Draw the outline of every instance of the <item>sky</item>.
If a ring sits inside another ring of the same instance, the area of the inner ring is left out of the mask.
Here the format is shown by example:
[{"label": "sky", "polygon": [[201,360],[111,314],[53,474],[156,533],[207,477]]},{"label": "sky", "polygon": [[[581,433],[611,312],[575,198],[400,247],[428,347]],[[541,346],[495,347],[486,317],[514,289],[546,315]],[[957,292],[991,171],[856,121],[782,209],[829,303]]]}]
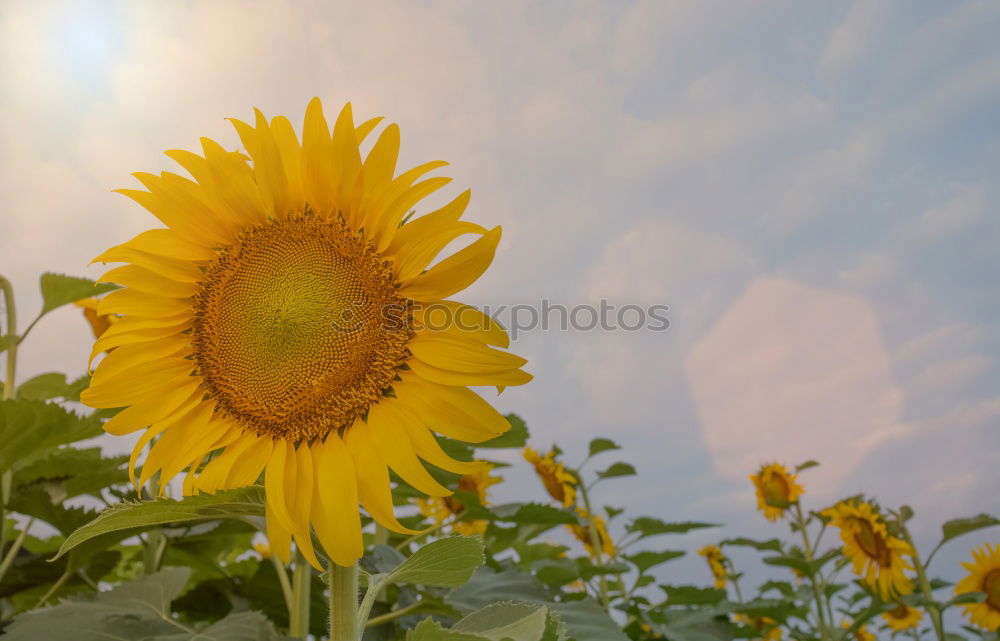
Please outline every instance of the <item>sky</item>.
[{"label": "sky", "polygon": [[[419,214],[470,186],[473,196],[466,218],[505,230],[493,268],[463,298],[479,305],[668,304],[668,331],[524,331],[511,348],[529,359],[534,381],[494,399],[497,406],[525,417],[537,448],[559,443],[574,464],[594,437],[612,437],[640,474],[599,486],[596,502],[662,518],[725,523],[725,527],[664,544],[690,548],[731,535],[771,537],[787,532],[759,516],[748,477],[763,461],[822,462],[803,474],[807,506],[817,509],[863,491],[888,506],[911,505],[918,546],[933,546],[943,520],[1000,510],[996,496],[1000,450],[1000,181],[1000,3],[864,0],[816,3],[689,0],[470,3],[466,2],[59,2],[14,0],[0,4],[0,194],[0,271],[15,283],[22,319],[38,308],[37,277],[43,270],[97,277],[103,270],[87,264],[97,253],[154,225],[153,217],[112,189],[137,186],[130,172],[172,169],[163,149],[196,149],[201,135],[236,150],[240,144],[225,117],[251,118],[254,106],[299,123],[309,98],[319,95],[332,113],[349,100],[358,119],[381,114],[402,127],[401,167],[442,158],[455,181]],[[91,338],[76,310],[64,308],[44,320],[21,353],[20,380],[48,370],[82,373]],[[939,573],[954,578],[973,544],[1000,539],[996,528],[954,542],[938,556]],[[542,498],[540,487],[517,457],[498,500]],[[669,567],[681,579],[708,582],[700,558],[685,558]]]}]

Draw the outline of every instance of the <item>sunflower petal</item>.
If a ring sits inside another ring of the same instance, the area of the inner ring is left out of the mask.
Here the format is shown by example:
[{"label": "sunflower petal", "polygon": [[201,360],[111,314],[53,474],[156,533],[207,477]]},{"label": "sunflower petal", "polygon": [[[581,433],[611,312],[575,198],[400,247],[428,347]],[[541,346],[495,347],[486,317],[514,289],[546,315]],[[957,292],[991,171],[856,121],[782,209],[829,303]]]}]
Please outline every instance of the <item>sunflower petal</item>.
[{"label": "sunflower petal", "polygon": [[357,475],[350,452],[337,434],[333,433],[321,444],[314,445],[314,454],[316,462],[316,487],[313,498],[315,508],[314,527],[327,555],[340,566],[351,566],[363,553],[362,536],[358,500]]},{"label": "sunflower petal", "polygon": [[401,281],[402,285],[398,291],[400,295],[419,301],[431,301],[444,299],[464,289],[477,280],[492,262],[501,234],[501,228],[498,226],[466,247],[439,262],[423,273],[409,280]]},{"label": "sunflower petal", "polygon": [[394,515],[390,482],[387,467],[371,440],[367,425],[360,421],[356,421],[353,426],[347,429],[344,441],[354,461],[354,466],[358,473],[358,492],[361,503],[376,522],[386,528],[402,534],[414,534],[418,532],[401,525]]},{"label": "sunflower petal", "polygon": [[413,419],[405,416],[393,399],[386,399],[370,409],[367,426],[374,445],[389,467],[407,483],[416,489],[431,496],[447,496],[452,493],[432,477],[414,453],[414,448],[404,424]]}]

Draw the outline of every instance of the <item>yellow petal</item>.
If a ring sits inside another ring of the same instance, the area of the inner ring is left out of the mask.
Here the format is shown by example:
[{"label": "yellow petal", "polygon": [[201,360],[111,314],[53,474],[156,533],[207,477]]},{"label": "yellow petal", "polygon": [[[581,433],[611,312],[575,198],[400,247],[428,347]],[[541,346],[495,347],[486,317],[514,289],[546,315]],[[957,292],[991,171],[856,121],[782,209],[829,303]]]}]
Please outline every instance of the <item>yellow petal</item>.
[{"label": "yellow petal", "polygon": [[519,368],[528,363],[526,359],[511,353],[492,348],[480,342],[467,338],[456,332],[442,332],[420,331],[410,341],[407,346],[414,356],[425,363],[441,369],[457,372],[480,373],[494,373]]},{"label": "yellow petal", "polygon": [[132,315],[140,317],[174,316],[192,309],[192,299],[168,298],[130,289],[120,289],[112,292],[103,297],[98,305],[98,315],[115,314]]},{"label": "yellow petal", "polygon": [[432,303],[415,304],[412,311],[416,332],[427,332],[431,335],[440,335],[463,340],[470,340],[485,345],[493,345],[505,348],[509,347],[509,336],[501,324],[480,310],[468,305],[453,301],[436,301]]},{"label": "yellow petal", "polygon": [[370,407],[367,426],[374,445],[387,464],[396,474],[415,489],[431,496],[448,496],[452,492],[440,484],[432,477],[417,458],[404,423],[410,420],[391,398]]},{"label": "yellow petal", "polygon": [[356,137],[351,104],[347,102],[341,111],[335,123],[332,142],[332,149],[335,165],[337,191],[335,205],[339,211],[346,212],[349,208],[353,189],[362,165]]},{"label": "yellow petal", "polygon": [[133,248],[127,243],[111,248],[95,258],[92,262],[124,262],[145,268],[177,281],[182,282],[198,283],[203,279],[204,273],[199,270],[197,263],[184,260],[177,260],[160,255],[150,253]]},{"label": "yellow petal", "polygon": [[336,433],[332,433],[325,442],[314,446],[314,453],[316,464],[316,486],[313,497],[314,527],[328,557],[336,564],[346,567],[350,566],[363,555],[362,536],[358,501],[357,478],[353,460],[349,451]]},{"label": "yellow petal", "polygon": [[127,380],[123,380],[119,377],[105,384],[93,384],[81,393],[81,402],[91,407],[100,408],[116,408],[136,404],[150,395],[163,393],[186,383],[195,365],[192,361],[184,359],[167,358],[155,363],[145,363],[129,369]]},{"label": "yellow petal", "polygon": [[310,513],[312,505],[312,494],[314,487],[314,475],[312,455],[308,443],[302,442],[296,453],[296,462],[290,468],[286,467],[286,502],[291,509],[294,527],[292,533],[298,549],[309,563],[320,572],[324,569],[317,558],[312,543],[310,525]]},{"label": "yellow petal", "polygon": [[444,385],[432,382],[410,373],[403,373],[401,381],[393,384],[393,389],[401,402],[414,408],[418,415],[425,417],[429,427],[448,437],[471,443],[478,443],[494,438],[510,429],[510,422],[478,394],[465,387]]},{"label": "yellow petal", "polygon": [[[152,229],[141,233],[132,239],[116,247],[125,247],[176,260],[187,261],[206,261],[215,258],[215,251],[199,243],[190,243],[171,229]],[[104,258],[103,262],[120,262],[118,261]]]},{"label": "yellow petal", "polygon": [[176,281],[160,274],[141,267],[127,265],[110,270],[100,277],[96,282],[107,282],[116,283],[143,292],[174,298],[183,298],[190,297],[198,292],[199,286],[194,283]]},{"label": "yellow petal", "polygon": [[247,164],[236,155],[228,152],[211,139],[203,138],[201,140],[211,179],[211,186],[213,191],[229,209],[229,218],[246,223],[258,225],[266,222],[269,211],[261,197],[252,171]]},{"label": "yellow petal", "polygon": [[94,358],[101,353],[121,346],[152,342],[180,334],[191,327],[192,323],[191,318],[186,318],[182,322],[169,326],[130,330],[131,324],[122,330],[114,332],[119,326],[126,325],[124,321],[116,323],[102,334],[95,342],[88,360],[88,370],[90,370]]},{"label": "yellow petal", "polygon": [[431,301],[445,299],[469,286],[488,268],[493,259],[501,234],[499,225],[471,244],[439,262],[424,273],[403,282],[398,294],[414,300],[421,301]]},{"label": "yellow petal", "polygon": [[384,461],[373,444],[366,425],[360,419],[347,429],[344,441],[354,461],[354,466],[358,473],[358,492],[361,503],[376,522],[388,529],[404,534],[416,534],[417,532],[402,525],[394,515],[391,489],[388,470]]},{"label": "yellow petal", "polygon": [[362,144],[367,137],[384,118],[380,116],[378,117],[374,117],[361,124],[356,128],[355,133],[358,145]]},{"label": "yellow petal", "polygon": [[[202,430],[211,418],[215,408],[215,402],[206,402],[197,406],[190,412],[174,422],[171,426],[156,442],[151,449],[142,467],[139,479],[139,486],[143,488],[155,473],[165,467],[174,466],[178,470],[184,467],[175,465],[176,459],[186,456],[188,449],[188,437],[192,434]],[[159,480],[161,494],[171,479],[163,475]]]},{"label": "yellow petal", "polygon": [[274,514],[272,503],[268,501],[265,506],[265,518],[267,534],[272,553],[284,563],[288,564],[290,560],[291,542],[291,532]]},{"label": "yellow petal", "polygon": [[[434,259],[452,242],[463,235],[470,234],[485,235],[488,231],[479,225],[471,222],[459,221],[433,231],[422,237],[414,239],[410,244],[398,250],[393,258],[393,271],[398,281],[405,281],[420,275]],[[400,232],[410,225],[406,224]]]},{"label": "yellow petal", "polygon": [[532,380],[533,376],[521,370],[514,369],[497,372],[476,373],[466,372],[457,372],[441,369],[425,363],[418,359],[410,359],[407,363],[415,374],[429,381],[445,385],[464,386],[511,386],[522,385]]},{"label": "yellow petal", "polygon": [[290,514],[289,507],[286,503],[285,477],[287,465],[294,464],[294,446],[280,438],[275,440],[273,451],[265,469],[265,490],[269,509],[281,523],[282,527],[290,531],[293,527],[293,520]]},{"label": "yellow petal", "polygon": [[163,394],[153,395],[144,399],[136,404],[123,410],[104,423],[103,428],[107,433],[117,436],[128,434],[145,428],[171,414],[199,393],[199,383],[193,379],[190,383],[178,387]]},{"label": "yellow petal", "polygon": [[385,250],[390,244],[399,228],[401,222],[415,204],[430,194],[451,182],[452,178],[444,177],[434,177],[416,184],[392,201],[381,214],[379,221],[379,228],[376,236],[377,240],[377,248],[380,252]]},{"label": "yellow petal", "polygon": [[278,148],[287,181],[288,195],[288,209],[294,211],[302,210],[305,202],[302,183],[301,164],[301,149],[293,127],[288,119],[282,116],[271,119],[271,130]]},{"label": "yellow petal", "polygon": [[331,136],[319,98],[313,98],[307,107],[304,121],[301,158],[301,167],[303,188],[306,201],[320,214],[328,215],[332,212],[337,186],[335,180],[333,148]]},{"label": "yellow petal", "polygon": [[120,347],[105,356],[92,376],[90,385],[101,385],[113,382],[125,372],[134,367],[149,363],[158,363],[164,358],[173,356],[182,358],[190,354],[190,337],[183,334],[177,334],[146,343]]}]

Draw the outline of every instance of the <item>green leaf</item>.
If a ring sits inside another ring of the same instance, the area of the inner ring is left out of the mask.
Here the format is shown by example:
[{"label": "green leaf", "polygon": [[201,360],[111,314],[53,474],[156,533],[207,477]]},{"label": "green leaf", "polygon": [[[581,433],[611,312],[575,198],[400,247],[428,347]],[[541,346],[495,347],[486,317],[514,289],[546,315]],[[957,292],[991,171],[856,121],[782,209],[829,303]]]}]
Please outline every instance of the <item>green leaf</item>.
[{"label": "green leaf", "polygon": [[546,593],[532,575],[510,568],[497,572],[487,567],[482,567],[462,586],[452,591],[446,598],[446,602],[465,614],[472,612],[497,601],[520,601],[543,602],[546,598]]},{"label": "green leaf", "polygon": [[17,399],[0,401],[0,451],[0,473],[16,466],[22,466],[44,455],[57,446],[103,434],[99,420],[91,416],[79,416],[56,404],[33,400]]},{"label": "green leaf", "polygon": [[69,447],[61,447],[53,450],[47,455],[19,469],[16,478],[16,492],[23,491],[34,486],[42,486],[56,501],[85,494],[97,496],[108,486],[125,484],[129,481],[124,466],[130,457],[124,456],[104,458],[100,447],[80,449]]},{"label": "green leaf", "polygon": [[813,460],[809,460],[796,466],[795,469],[796,472],[800,472],[820,465],[817,461]]},{"label": "green leaf", "polygon": [[526,423],[521,417],[516,414],[511,413],[504,416],[512,426],[509,430],[497,437],[482,443],[476,444],[476,448],[487,448],[491,449],[510,448],[522,448],[527,444],[529,437],[529,432]]},{"label": "green leaf", "polygon": [[385,582],[392,583],[417,584],[436,587],[458,587],[465,584],[484,560],[483,545],[481,539],[475,537],[453,536],[434,541],[420,548],[405,561],[386,575]]},{"label": "green leaf", "polygon": [[685,533],[693,530],[706,528],[719,527],[718,524],[699,522],[690,522],[668,523],[653,517],[639,517],[630,522],[626,529],[630,533],[639,533],[641,538],[662,534],[681,533]]},{"label": "green leaf", "polygon": [[713,605],[725,599],[726,595],[725,590],[712,588],[703,588],[689,585],[683,586],[660,585],[660,588],[665,592],[668,606],[679,605]]},{"label": "green leaf", "polygon": [[486,638],[481,636],[452,631],[444,628],[437,622],[432,619],[425,619],[418,624],[413,630],[408,631],[406,637],[407,641],[488,641]]},{"label": "green leaf", "polygon": [[68,400],[78,401],[80,392],[85,389],[89,381],[89,376],[80,377],[72,382],[68,382],[64,374],[55,372],[38,375],[24,382],[17,389],[15,397],[28,400],[48,400],[56,398],[61,398]]},{"label": "green leaf", "polygon": [[772,551],[780,553],[782,551],[781,542],[776,538],[763,541],[755,540],[744,537],[739,537],[735,538],[723,540],[718,544],[722,547],[727,546],[734,546],[751,547],[759,551]]},{"label": "green leaf", "polygon": [[651,568],[674,559],[679,558],[685,555],[685,551],[673,550],[665,550],[660,552],[650,551],[643,551],[630,555],[626,555],[625,559],[632,563],[641,573]]},{"label": "green leaf", "polygon": [[579,520],[575,513],[570,510],[537,503],[512,503],[493,507],[492,511],[496,520],[521,524],[538,524],[545,525],[578,524]]},{"label": "green leaf", "polygon": [[89,279],[48,272],[41,275],[40,280],[40,287],[43,300],[43,305],[40,316],[66,304],[92,297],[117,289],[117,285],[106,283],[97,284]]},{"label": "green leaf", "polygon": [[620,446],[609,439],[603,438],[594,438],[589,445],[589,456],[594,456],[603,452],[607,451],[620,449]]},{"label": "green leaf", "polygon": [[1000,524],[1000,520],[990,515],[983,513],[974,517],[958,519],[948,521],[942,525],[942,539],[939,546],[957,537],[970,532]]},{"label": "green leaf", "polygon": [[606,469],[597,473],[597,476],[602,479],[636,475],[636,470],[633,465],[623,462],[615,462]]},{"label": "green leaf", "polygon": [[544,635],[549,611],[547,607],[522,603],[508,603],[492,604],[468,615],[452,626],[451,632],[461,632],[475,634],[492,641],[502,641],[506,639],[513,641],[541,641]]},{"label": "green leaf", "polygon": [[122,503],[111,507],[100,513],[97,518],[74,532],[64,542],[55,558],[58,558],[82,543],[104,534],[123,531],[139,531],[153,526],[171,523],[191,523],[210,520],[251,516],[264,516],[264,489],[260,486],[251,486],[217,493],[186,497],[180,501],[169,499]]},{"label": "green leaf", "polygon": [[805,559],[787,556],[777,556],[773,557],[764,558],[763,562],[769,565],[792,568],[800,572],[802,576],[807,576],[811,573],[809,564]]},{"label": "green leaf", "polygon": [[106,641],[110,639],[141,639],[145,641],[193,641],[198,640],[229,641],[277,641],[281,639],[266,618],[255,612],[244,612],[226,617],[205,629],[196,631],[178,621],[172,616],[170,604],[185,588],[190,572],[187,568],[169,567],[160,572],[120,585],[111,590],[63,602],[59,605],[26,613],[17,617],[6,631],[5,641]]}]

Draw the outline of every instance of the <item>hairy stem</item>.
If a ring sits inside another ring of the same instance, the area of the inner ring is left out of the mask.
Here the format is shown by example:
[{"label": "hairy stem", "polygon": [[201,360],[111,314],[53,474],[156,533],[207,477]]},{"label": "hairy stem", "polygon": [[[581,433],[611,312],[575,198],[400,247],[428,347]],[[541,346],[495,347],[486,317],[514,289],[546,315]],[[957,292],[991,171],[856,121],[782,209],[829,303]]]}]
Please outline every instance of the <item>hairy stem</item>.
[{"label": "hairy stem", "polygon": [[359,641],[365,622],[358,621],[358,572],[357,563],[347,568],[331,562],[328,569],[329,583],[329,641]]},{"label": "hairy stem", "polygon": [[291,611],[289,635],[297,638],[306,639],[309,633],[310,619],[310,602],[311,574],[310,567],[301,554],[296,550],[294,562],[293,576],[292,580],[293,586],[293,607]]}]

